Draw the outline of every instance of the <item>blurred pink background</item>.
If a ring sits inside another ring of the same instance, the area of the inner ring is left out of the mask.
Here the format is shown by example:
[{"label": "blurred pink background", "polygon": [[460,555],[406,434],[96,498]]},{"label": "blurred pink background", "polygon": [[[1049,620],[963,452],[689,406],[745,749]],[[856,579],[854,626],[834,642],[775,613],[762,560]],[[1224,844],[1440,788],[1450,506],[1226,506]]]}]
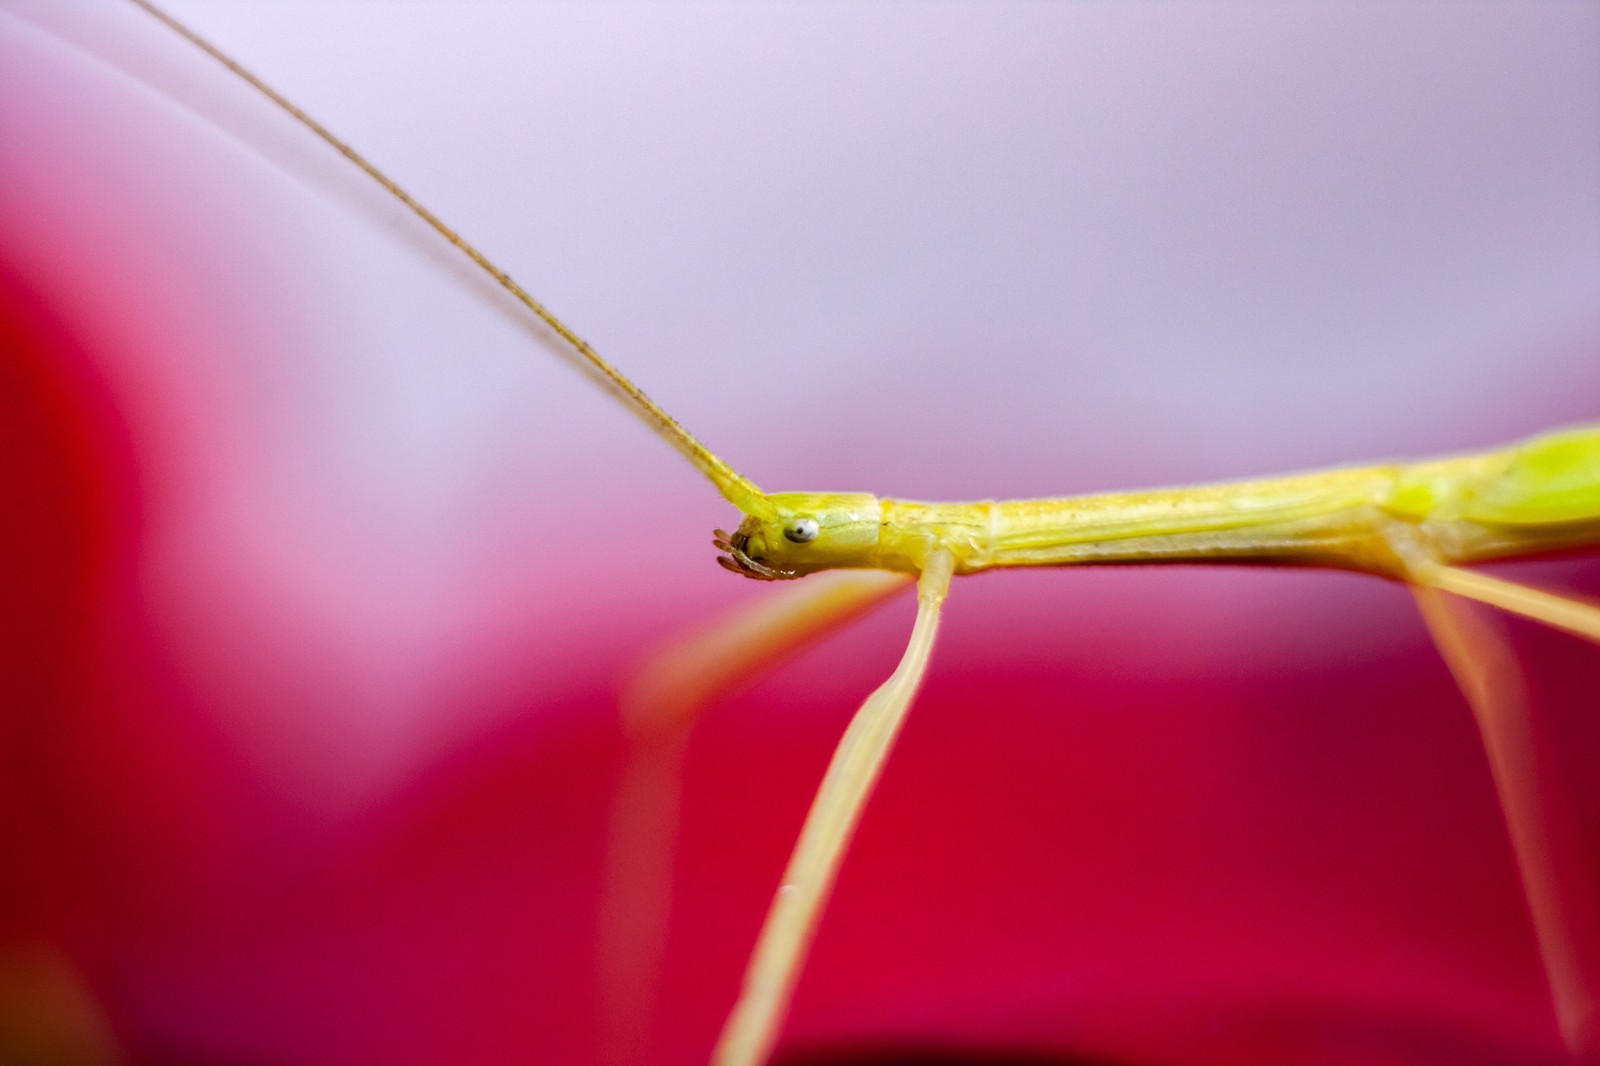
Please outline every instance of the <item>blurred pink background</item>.
[{"label": "blurred pink background", "polygon": [[[653,651],[724,610],[771,592],[714,567],[709,531],[734,519],[711,488],[338,159],[129,4],[9,0],[0,8],[0,546],[0,751],[0,1018],[58,1011],[60,1028],[102,1020],[123,1061],[178,1064],[591,1062],[606,1048],[594,959],[606,815],[622,764],[617,694]],[[1584,4],[186,4],[172,9],[340,132],[492,255],[691,429],[761,485],[953,498],[1043,495],[1212,479],[1497,444],[1600,411],[1600,9]],[[1566,1061],[1474,724],[1401,588],[1337,573],[1149,568],[989,575],[956,584],[928,683],[845,867],[785,1037],[789,1062],[1036,1059],[1116,1063],[1552,1063]],[[891,669],[911,621],[902,600],[712,708],[691,745],[665,967],[639,1062],[703,1061],[828,751],[857,702]],[[1600,653],[1571,639],[1505,622],[1565,767],[1571,810],[1600,862]],[[1600,592],[1600,565],[1580,560],[1508,566],[1511,576]]]}]

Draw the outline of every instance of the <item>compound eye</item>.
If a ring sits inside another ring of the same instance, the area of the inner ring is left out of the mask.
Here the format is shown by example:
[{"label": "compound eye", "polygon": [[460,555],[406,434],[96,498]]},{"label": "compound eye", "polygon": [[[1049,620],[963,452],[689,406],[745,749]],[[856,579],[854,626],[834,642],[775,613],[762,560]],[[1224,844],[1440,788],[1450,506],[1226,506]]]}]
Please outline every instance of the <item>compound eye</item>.
[{"label": "compound eye", "polygon": [[783,531],[785,538],[794,543],[808,543],[816,539],[820,531],[818,522],[811,518],[799,518],[791,521],[786,525]]}]

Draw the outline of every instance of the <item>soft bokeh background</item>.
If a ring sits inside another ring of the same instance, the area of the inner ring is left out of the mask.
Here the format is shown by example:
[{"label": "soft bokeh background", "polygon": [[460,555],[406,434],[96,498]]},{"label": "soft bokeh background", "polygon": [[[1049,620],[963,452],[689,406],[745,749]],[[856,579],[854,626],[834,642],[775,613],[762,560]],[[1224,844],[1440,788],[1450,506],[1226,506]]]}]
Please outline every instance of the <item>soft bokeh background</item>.
[{"label": "soft bokeh background", "polygon": [[[588,1062],[606,1045],[593,965],[606,812],[622,763],[615,701],[638,666],[676,635],[770,591],[717,569],[707,536],[734,517],[695,474],[326,151],[129,4],[0,2],[0,492],[4,492],[0,1013],[158,1063]],[[952,498],[1042,495],[1218,478],[1499,443],[1600,411],[1600,10],[1591,4],[212,4],[171,7],[393,172],[760,485]],[[927,687],[864,824],[798,997],[785,1049],[798,1061],[862,1061],[875,1054],[1109,1062],[1563,1062],[1531,932],[1475,730],[1402,589],[1355,576],[1244,570],[1145,569],[992,575],[957,584]],[[691,746],[670,935],[643,1062],[703,1059],[828,750],[855,704],[891,667],[910,622],[901,601],[713,708]],[[1600,853],[1600,655],[1574,641],[1509,622],[1592,857]],[[1600,569],[1579,560],[1510,569],[1565,588],[1600,589]]]}]

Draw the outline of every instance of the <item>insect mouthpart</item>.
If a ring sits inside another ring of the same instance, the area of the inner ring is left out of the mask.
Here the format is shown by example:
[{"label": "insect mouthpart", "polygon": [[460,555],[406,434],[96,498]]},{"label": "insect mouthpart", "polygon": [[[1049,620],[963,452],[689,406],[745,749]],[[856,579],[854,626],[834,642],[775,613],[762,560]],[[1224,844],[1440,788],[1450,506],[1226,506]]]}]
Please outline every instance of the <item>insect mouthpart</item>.
[{"label": "insect mouthpart", "polygon": [[727,554],[718,556],[717,561],[723,568],[752,579],[768,581],[790,579],[800,576],[794,572],[779,570],[767,565],[765,559],[747,554],[749,535],[742,528],[731,535],[720,529],[714,529],[713,545]]}]

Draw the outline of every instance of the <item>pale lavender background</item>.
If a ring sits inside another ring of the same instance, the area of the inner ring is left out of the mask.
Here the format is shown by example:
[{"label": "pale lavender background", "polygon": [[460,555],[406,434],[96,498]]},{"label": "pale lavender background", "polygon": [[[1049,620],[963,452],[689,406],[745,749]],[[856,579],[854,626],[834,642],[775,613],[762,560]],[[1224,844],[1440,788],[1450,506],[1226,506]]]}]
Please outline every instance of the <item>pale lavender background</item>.
[{"label": "pale lavender background", "polygon": [[[1522,428],[1502,412],[1536,401],[1546,420],[1593,416],[1590,396],[1566,396],[1560,378],[1594,359],[1593,350],[1549,351],[1600,317],[1600,9],[1589,3],[607,4],[178,3],[172,6],[393,172],[492,253],[697,431],[765,485],[849,483],[896,493],[1040,493],[1104,481],[1096,465],[1161,477],[1202,477],[1472,442],[1460,416],[1470,410],[1487,440]],[[405,295],[352,311],[405,338],[437,329],[441,345],[482,353],[514,330]],[[387,366],[398,421],[439,418],[435,381],[396,385],[406,368]],[[104,17],[118,34],[139,24],[113,5]],[[160,59],[196,79],[184,54]]]}]

